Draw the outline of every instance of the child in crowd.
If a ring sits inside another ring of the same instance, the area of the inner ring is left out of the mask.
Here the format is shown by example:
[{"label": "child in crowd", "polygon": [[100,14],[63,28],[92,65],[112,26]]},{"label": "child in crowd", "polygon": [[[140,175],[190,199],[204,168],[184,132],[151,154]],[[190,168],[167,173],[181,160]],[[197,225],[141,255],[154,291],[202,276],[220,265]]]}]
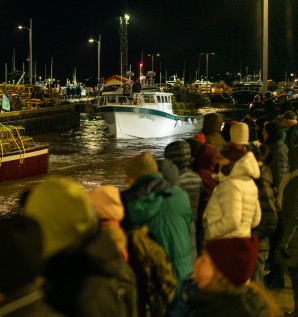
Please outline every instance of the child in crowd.
[{"label": "child in crowd", "polygon": [[118,249],[123,256],[126,261],[128,261],[127,242],[127,238],[125,233],[123,229],[121,228],[120,223],[124,216],[124,209],[123,205],[121,201],[119,190],[115,186],[111,185],[104,185],[93,189],[88,193],[90,201],[94,205],[99,222],[100,227],[105,230],[110,234]]}]

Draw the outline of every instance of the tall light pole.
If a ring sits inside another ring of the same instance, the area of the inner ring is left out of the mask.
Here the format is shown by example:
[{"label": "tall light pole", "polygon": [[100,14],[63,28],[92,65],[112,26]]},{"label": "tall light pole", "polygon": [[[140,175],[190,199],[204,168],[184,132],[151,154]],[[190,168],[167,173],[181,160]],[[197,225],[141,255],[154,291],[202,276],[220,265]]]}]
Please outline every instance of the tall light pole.
[{"label": "tall light pole", "polygon": [[264,95],[267,90],[268,82],[268,0],[263,0],[263,93]]},{"label": "tall light pole", "polygon": [[98,46],[98,86],[101,82],[101,78],[100,75],[101,77],[100,70],[100,59],[101,43],[101,34],[99,34],[99,36],[98,41],[93,39],[94,38],[90,38],[89,41],[90,43],[97,42]]},{"label": "tall light pole", "polygon": [[33,75],[33,63],[32,46],[32,20],[30,17],[30,27],[18,26],[19,29],[27,29],[29,32],[29,81],[30,85],[32,85]]},{"label": "tall light pole", "polygon": [[129,23],[129,19],[130,19],[129,15],[125,14],[124,17],[120,17],[120,31],[119,29],[120,37],[120,56],[121,72],[121,76],[123,76],[123,74],[126,74],[128,70],[128,31],[127,26]]}]

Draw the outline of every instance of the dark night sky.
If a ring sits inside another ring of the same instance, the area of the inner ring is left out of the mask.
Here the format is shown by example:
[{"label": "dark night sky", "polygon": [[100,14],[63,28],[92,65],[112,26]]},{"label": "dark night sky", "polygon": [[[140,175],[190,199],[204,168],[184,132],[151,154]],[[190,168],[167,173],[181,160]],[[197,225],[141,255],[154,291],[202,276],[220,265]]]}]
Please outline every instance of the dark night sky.
[{"label": "dark night sky", "polygon": [[[226,71],[236,73],[241,69],[244,76],[247,68],[249,73],[258,73],[262,66],[262,0],[189,0],[183,1],[171,0],[111,0],[83,1],[79,4],[68,1],[9,1],[0,0],[1,6],[0,33],[1,46],[0,53],[0,82],[4,80],[5,62],[11,70],[13,50],[16,56],[16,67],[21,70],[28,54],[29,31],[16,29],[19,24],[29,27],[29,19],[32,18],[33,50],[33,58],[37,66],[37,76],[45,77],[45,67],[48,76],[50,72],[51,59],[53,58],[53,77],[63,81],[67,78],[72,79],[73,70],[76,69],[78,80],[97,75],[97,43],[87,43],[90,37],[98,38],[99,33],[102,37],[101,52],[101,75],[105,77],[120,73],[119,17],[127,12],[131,18],[128,27],[128,62],[134,72],[138,74],[142,51],[144,58],[144,71],[151,70],[151,58],[147,57],[148,53],[160,53],[160,57],[155,59],[155,70],[159,73],[159,67],[170,76],[176,73],[181,77],[184,68],[187,80],[199,67],[199,52],[216,52],[215,56],[209,56],[209,75],[219,73],[221,78]],[[282,80],[286,71],[298,73],[298,0],[269,0],[269,79]],[[202,56],[200,65],[201,73],[205,75],[205,58]]]}]

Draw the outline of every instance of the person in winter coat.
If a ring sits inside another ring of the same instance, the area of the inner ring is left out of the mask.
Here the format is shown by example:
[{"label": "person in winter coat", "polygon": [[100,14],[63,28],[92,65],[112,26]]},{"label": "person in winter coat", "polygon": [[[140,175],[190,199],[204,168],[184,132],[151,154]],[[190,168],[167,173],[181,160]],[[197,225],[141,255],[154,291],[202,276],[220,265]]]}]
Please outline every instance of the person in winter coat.
[{"label": "person in winter coat", "polygon": [[221,133],[221,129],[223,124],[223,116],[217,113],[209,113],[204,116],[203,127],[202,131],[206,138],[206,142],[211,144],[219,148],[219,149],[223,147],[227,142],[226,141],[223,137]]},{"label": "person in winter coat", "polygon": [[100,227],[108,232],[115,243],[119,251],[122,255],[126,261],[128,261],[127,242],[127,238],[125,233],[119,222],[124,218],[124,207],[121,200],[120,195],[119,189],[112,185],[104,185],[97,187],[88,192],[88,195],[91,203],[94,207],[98,218]]},{"label": "person in winter coat", "polygon": [[288,148],[283,141],[283,128],[279,121],[269,121],[264,124],[263,135],[264,143],[268,145],[270,149],[270,152],[266,160],[266,164],[267,163],[271,169],[273,176],[273,188],[277,189],[281,180],[288,172],[289,167],[288,164]]},{"label": "person in winter coat", "polygon": [[261,217],[261,213],[260,204],[258,198],[258,189],[253,179],[259,178],[260,174],[260,169],[257,161],[253,153],[249,151],[245,145],[238,145],[233,143],[229,143],[220,150],[219,165],[219,183],[215,188],[209,200],[203,215],[204,239],[208,241],[215,238],[234,237],[250,237],[252,228],[256,227],[260,223]]},{"label": "person in winter coat", "polygon": [[217,148],[211,144],[205,143],[199,149],[195,160],[196,164],[194,168],[201,178],[203,183],[203,190],[202,195],[199,206],[197,224],[197,242],[198,254],[200,254],[203,244],[204,235],[203,230],[203,217],[204,211],[211,196],[216,185],[218,184],[218,180],[216,176],[218,164],[217,163],[219,152]]},{"label": "person in winter coat", "polygon": [[287,129],[286,132],[285,144],[287,145],[289,149],[294,146],[298,144],[298,127],[297,116],[296,112],[292,111],[286,111],[282,117],[283,122],[283,126]]},{"label": "person in winter coat", "polygon": [[[282,139],[283,137],[283,127],[279,121],[270,121],[265,123],[263,131],[263,136],[265,143],[270,147],[270,151],[266,161],[272,172],[273,178],[272,186],[275,192],[275,198],[278,194],[278,189],[281,181],[284,176],[287,175],[289,169],[288,160],[288,148]],[[270,250],[268,260],[269,272],[264,278],[265,283],[267,288],[284,288],[284,273],[285,269],[276,259],[276,253],[278,246],[279,237],[282,230],[281,225],[280,213],[278,209],[278,223],[276,231],[270,238]]]},{"label": "person in winter coat", "polygon": [[264,102],[264,107],[266,118],[269,121],[275,120],[276,116],[280,114],[280,110],[278,106],[274,101],[272,97],[273,97],[272,93],[268,91],[268,92],[265,93],[265,98],[263,102]]},{"label": "person in winter coat", "polygon": [[298,157],[298,144],[289,150],[289,161],[290,169],[289,174],[286,175],[281,182],[280,186],[278,199],[282,207],[281,212],[282,227],[281,236],[278,246],[281,262],[285,264],[288,268],[294,296],[295,310],[286,316],[297,317],[298,315],[298,229]]},{"label": "person in winter coat", "polygon": [[60,317],[64,316],[57,313],[47,304],[44,298],[44,293],[40,285],[39,276],[42,266],[42,234],[38,223],[32,219],[23,215],[15,215],[9,218],[1,218],[0,223],[0,316],[15,317],[19,316],[26,317],[38,316],[49,317]]},{"label": "person in winter coat", "polygon": [[44,288],[47,302],[56,310],[68,316],[79,317],[111,316],[120,317],[137,316],[137,300],[135,275],[132,270],[122,257],[108,232],[99,228],[95,211],[88,198],[87,193],[77,182],[70,178],[59,176],[48,176],[44,181],[32,187],[24,202],[24,213],[38,222],[41,228],[44,243],[43,256],[44,266],[42,272],[45,281]]},{"label": "person in winter coat", "polygon": [[185,280],[179,295],[179,301],[177,301],[171,317],[229,317],[233,316],[260,317],[281,317],[282,313],[275,300],[267,291],[258,284],[251,280],[258,254],[258,241],[257,237],[253,236],[249,238],[230,238],[214,239],[207,242],[200,257],[196,261],[193,276]]},{"label": "person in winter coat", "polygon": [[165,180],[168,181],[171,186],[179,186],[179,172],[178,168],[175,163],[171,160],[170,159],[162,158],[163,159],[158,159],[157,162],[159,172],[161,172]]},{"label": "person in winter coat", "polygon": [[197,243],[196,224],[198,217],[198,211],[201,194],[203,190],[203,183],[201,177],[191,169],[192,160],[191,149],[190,144],[185,140],[178,140],[172,142],[165,147],[164,154],[165,158],[171,159],[178,168],[179,172],[179,186],[187,192],[189,196],[193,213],[193,221],[191,224],[191,231],[192,247],[193,261],[195,261],[197,254]]},{"label": "person in winter coat", "polygon": [[269,254],[270,246],[269,239],[276,231],[278,221],[277,208],[276,208],[274,192],[272,187],[273,177],[270,168],[264,163],[270,151],[268,145],[255,142],[257,143],[250,143],[250,148],[260,165],[260,178],[256,179],[255,181],[258,188],[258,195],[260,203],[262,215],[260,224],[256,227],[252,229],[252,233],[258,237],[260,242],[258,257],[255,270],[253,275],[253,279],[264,286],[265,265]]},{"label": "person in winter coat", "polygon": [[125,231],[129,232],[145,224],[149,227],[149,232],[156,242],[160,244],[164,249],[173,266],[178,288],[181,282],[193,269],[193,263],[191,253],[190,230],[190,224],[193,220],[193,216],[189,198],[186,192],[179,187],[170,185],[169,182],[165,181],[162,174],[158,172],[158,167],[156,161],[150,152],[145,152],[132,158],[128,163],[126,167],[126,182],[129,188],[121,192],[121,197],[125,210],[125,215],[122,224]]}]

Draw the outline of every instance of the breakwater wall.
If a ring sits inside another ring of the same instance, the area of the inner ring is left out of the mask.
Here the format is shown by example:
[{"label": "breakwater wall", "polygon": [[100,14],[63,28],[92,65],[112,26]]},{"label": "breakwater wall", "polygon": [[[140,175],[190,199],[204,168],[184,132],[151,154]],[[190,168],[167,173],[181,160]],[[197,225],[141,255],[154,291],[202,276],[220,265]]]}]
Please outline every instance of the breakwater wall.
[{"label": "breakwater wall", "polygon": [[75,127],[80,125],[80,113],[84,112],[84,108],[80,105],[72,104],[70,105],[45,108],[28,110],[17,111],[2,113],[0,115],[0,123],[7,125],[12,125],[23,126],[25,129],[25,135],[32,136],[64,129]]}]

